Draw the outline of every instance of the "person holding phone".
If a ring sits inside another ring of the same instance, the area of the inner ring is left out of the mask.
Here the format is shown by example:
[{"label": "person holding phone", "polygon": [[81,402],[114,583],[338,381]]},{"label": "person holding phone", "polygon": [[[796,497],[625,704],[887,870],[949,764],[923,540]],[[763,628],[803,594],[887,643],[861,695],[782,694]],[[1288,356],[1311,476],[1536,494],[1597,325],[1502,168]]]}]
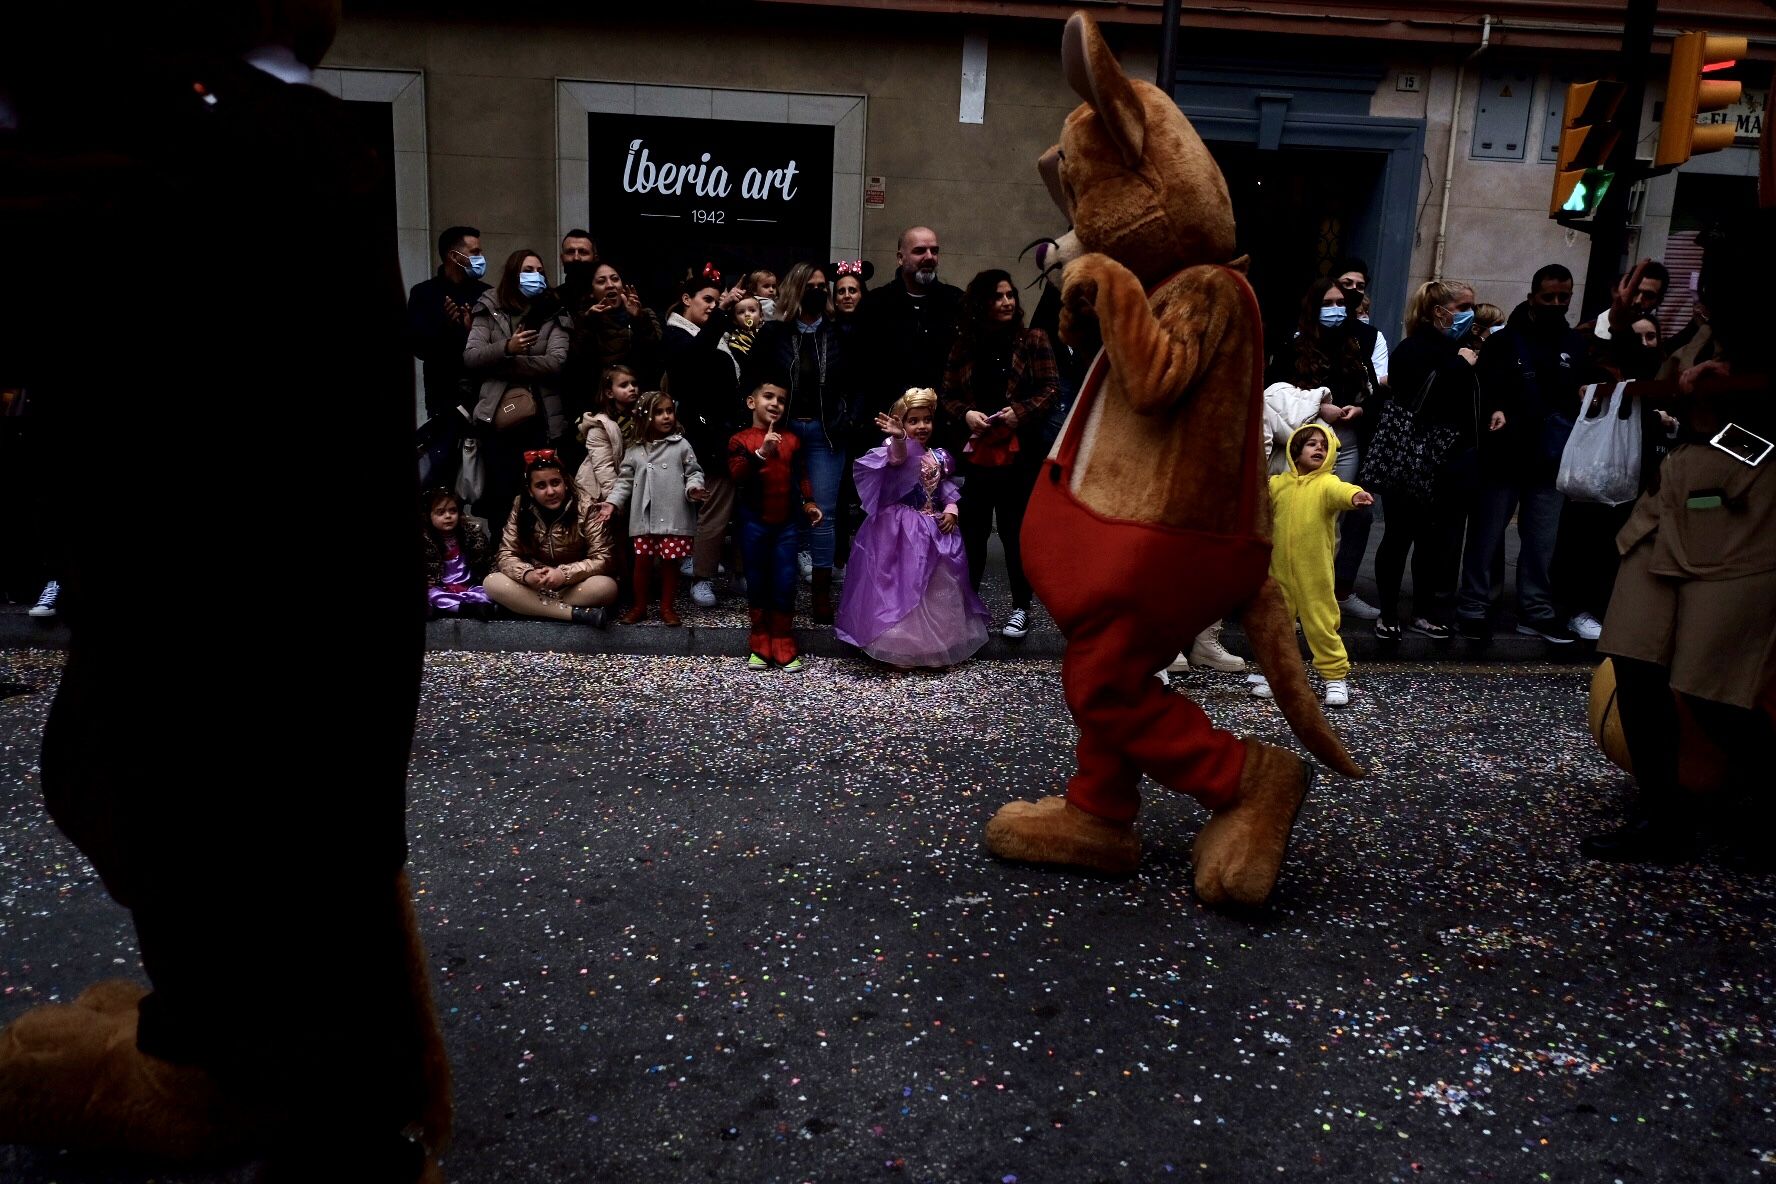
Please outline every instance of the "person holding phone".
[{"label": "person holding phone", "polygon": [[644,307],[637,289],[626,281],[618,268],[608,260],[599,260],[593,267],[589,286],[573,300],[562,294],[572,321],[570,352],[563,387],[565,408],[572,421],[585,412],[598,410],[601,376],[613,366],[625,366],[635,374],[640,390],[654,389],[661,377],[662,322],[654,311]]},{"label": "person holding phone", "polygon": [[476,301],[463,361],[479,392],[473,412],[474,425],[486,441],[486,487],[473,509],[491,522],[504,522],[524,486],[522,455],[572,437],[557,385],[569,352],[571,322],[548,284],[542,256],[534,250],[518,250],[508,256],[498,285]]}]

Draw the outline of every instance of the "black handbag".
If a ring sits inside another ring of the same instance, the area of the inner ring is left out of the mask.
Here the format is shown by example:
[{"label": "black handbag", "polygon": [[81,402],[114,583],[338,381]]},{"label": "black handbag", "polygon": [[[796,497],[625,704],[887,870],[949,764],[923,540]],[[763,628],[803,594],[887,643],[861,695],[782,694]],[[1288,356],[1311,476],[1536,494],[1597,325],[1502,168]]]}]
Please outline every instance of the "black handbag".
[{"label": "black handbag", "polygon": [[[1383,408],[1377,426],[1363,454],[1360,481],[1366,488],[1427,501],[1432,498],[1461,440],[1458,427],[1442,425],[1425,428],[1419,422],[1425,402],[1438,376],[1434,369],[1426,377],[1410,410],[1398,399],[1389,400]],[[1477,388],[1474,394],[1477,407]]]}]

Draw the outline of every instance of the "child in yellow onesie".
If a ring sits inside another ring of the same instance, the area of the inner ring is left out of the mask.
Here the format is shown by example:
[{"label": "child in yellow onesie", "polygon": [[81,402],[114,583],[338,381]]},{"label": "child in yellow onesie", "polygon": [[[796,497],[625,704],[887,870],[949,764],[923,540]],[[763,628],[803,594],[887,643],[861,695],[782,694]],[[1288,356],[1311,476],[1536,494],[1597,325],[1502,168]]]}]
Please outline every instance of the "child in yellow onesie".
[{"label": "child in yellow onesie", "polygon": [[[1341,611],[1333,589],[1336,516],[1352,508],[1373,505],[1373,495],[1333,475],[1338,446],[1335,434],[1318,424],[1308,424],[1296,429],[1289,438],[1287,470],[1268,479],[1275,521],[1270,573],[1281,587],[1292,619],[1298,618],[1312,653],[1314,665],[1325,680],[1325,706],[1348,705],[1350,661],[1338,632]],[[1271,699],[1271,687],[1260,675],[1253,678],[1252,695]]]}]

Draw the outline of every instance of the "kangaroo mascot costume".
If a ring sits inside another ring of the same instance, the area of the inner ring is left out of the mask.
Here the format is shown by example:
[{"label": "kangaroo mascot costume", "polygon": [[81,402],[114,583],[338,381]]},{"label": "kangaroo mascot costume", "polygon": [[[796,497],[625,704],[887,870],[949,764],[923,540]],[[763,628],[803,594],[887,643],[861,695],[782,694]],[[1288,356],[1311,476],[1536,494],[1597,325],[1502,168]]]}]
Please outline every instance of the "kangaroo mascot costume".
[{"label": "kangaroo mascot costume", "polygon": [[1196,892],[1208,904],[1259,905],[1271,894],[1311,775],[1304,761],[1286,750],[1214,729],[1199,705],[1164,690],[1154,676],[1204,628],[1237,609],[1290,727],[1314,755],[1348,777],[1363,775],[1330,730],[1311,692],[1280,590],[1268,576],[1271,524],[1261,440],[1263,341],[1258,305],[1237,261],[1231,201],[1220,170],[1176,104],[1155,86],[1126,77],[1090,17],[1077,12],[1066,25],[1063,47],[1066,78],[1084,101],[1065,121],[1061,144],[1045,153],[1038,167],[1074,229],[1058,245],[1064,260],[1062,335],[1071,341],[1094,322],[1104,343],[1031,496],[1022,537],[1028,575],[1068,640],[1062,675],[1066,700],[1080,732],[1076,771],[1063,796],[1006,804],[987,825],[988,848],[1001,857],[1126,874],[1137,868],[1140,775],[1194,797],[1212,812],[1194,848]]}]

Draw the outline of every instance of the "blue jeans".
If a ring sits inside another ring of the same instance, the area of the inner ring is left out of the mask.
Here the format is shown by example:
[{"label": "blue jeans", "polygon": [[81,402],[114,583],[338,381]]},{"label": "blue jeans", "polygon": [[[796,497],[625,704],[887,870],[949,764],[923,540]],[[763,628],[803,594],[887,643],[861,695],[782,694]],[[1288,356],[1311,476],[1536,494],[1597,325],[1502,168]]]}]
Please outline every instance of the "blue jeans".
[{"label": "blue jeans", "polygon": [[1457,611],[1463,619],[1482,620],[1487,616],[1491,600],[1494,557],[1501,547],[1512,513],[1516,512],[1520,544],[1517,571],[1518,614],[1524,621],[1547,622],[1556,618],[1550,573],[1565,497],[1549,484],[1519,480],[1510,475],[1486,474],[1472,500]]},{"label": "blue jeans", "polygon": [[[1373,510],[1369,507],[1355,507],[1339,515],[1338,540],[1334,564],[1334,579],[1335,595],[1341,600],[1354,593],[1356,580],[1366,551],[1373,521]],[[1346,433],[1340,433],[1339,451],[1333,470],[1337,478],[1355,484],[1360,466],[1362,446],[1353,430],[1346,444]]]},{"label": "blue jeans", "polygon": [[792,523],[768,524],[743,505],[736,513],[738,541],[746,571],[748,603],[753,608],[789,613],[793,612],[797,593],[796,532]]},{"label": "blue jeans", "polygon": [[846,467],[845,455],[830,444],[820,421],[809,419],[790,420],[788,428],[799,440],[815,501],[824,517],[818,528],[802,525],[798,533],[804,549],[811,553],[814,568],[832,569],[835,560],[836,540],[835,528],[839,495]]}]

